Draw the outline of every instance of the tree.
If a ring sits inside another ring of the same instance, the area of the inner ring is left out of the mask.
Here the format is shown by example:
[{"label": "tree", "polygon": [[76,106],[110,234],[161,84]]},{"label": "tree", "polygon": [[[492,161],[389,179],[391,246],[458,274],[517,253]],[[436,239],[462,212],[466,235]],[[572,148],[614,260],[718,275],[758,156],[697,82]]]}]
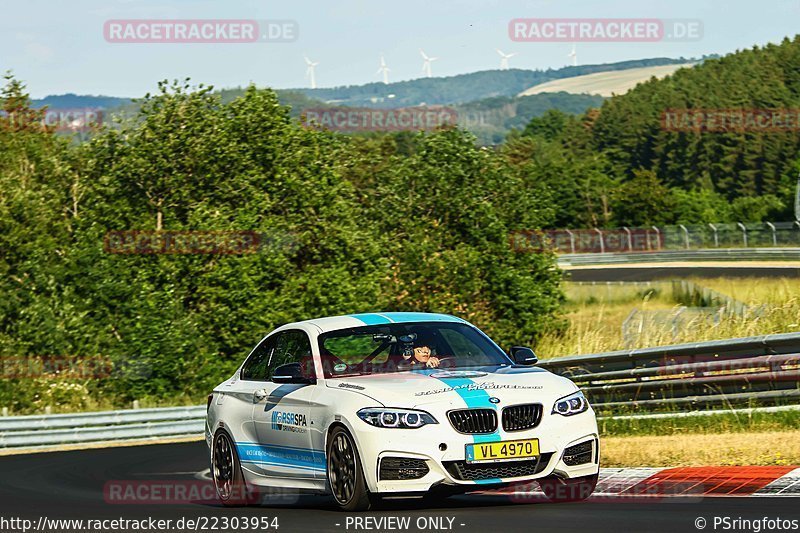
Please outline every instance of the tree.
[{"label": "tree", "polygon": [[646,226],[663,224],[669,221],[675,208],[673,197],[669,193],[669,189],[662,184],[654,172],[649,170],[634,171],[634,175],[632,179],[622,184],[614,200],[613,215],[618,226]]}]

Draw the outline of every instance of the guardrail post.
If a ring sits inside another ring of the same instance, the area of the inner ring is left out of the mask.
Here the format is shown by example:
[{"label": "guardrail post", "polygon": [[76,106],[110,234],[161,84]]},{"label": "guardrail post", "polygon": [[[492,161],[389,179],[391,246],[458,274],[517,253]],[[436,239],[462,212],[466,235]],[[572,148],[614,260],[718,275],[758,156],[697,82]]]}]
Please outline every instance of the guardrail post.
[{"label": "guardrail post", "polygon": [[52,412],[52,407],[50,406],[46,406],[45,409],[45,414],[50,415]]},{"label": "guardrail post", "polygon": [[629,251],[633,252],[632,243],[632,237],[630,229],[627,227],[623,227],[623,230],[626,232],[628,240],[628,247]]},{"label": "guardrail post", "polygon": [[774,225],[770,222],[766,222],[766,225],[771,229],[772,233],[773,246],[777,247],[777,238],[776,229]]},{"label": "guardrail post", "polygon": [[140,409],[140,404],[139,400],[133,400],[132,405],[132,409],[136,410],[139,409]]},{"label": "guardrail post", "polygon": [[714,241],[715,247],[719,247],[718,232],[717,227],[713,224],[709,223],[709,225],[713,232],[714,237]]},{"label": "guardrail post", "polygon": [[679,226],[682,230],[684,234],[685,246],[686,250],[690,249],[690,245],[689,234],[688,230],[683,224],[679,224]]},{"label": "guardrail post", "polygon": [[601,230],[597,228],[593,229],[598,233],[600,240],[600,253],[604,253],[605,252],[605,248],[603,234]]},{"label": "guardrail post", "polygon": [[566,231],[570,238],[570,241],[571,253],[576,253],[575,242],[575,237],[572,231],[568,229]]},{"label": "guardrail post", "polygon": [[[655,248],[660,250],[662,248],[661,243],[660,235],[660,231],[655,225],[650,227],[656,232],[657,243],[657,247]],[[648,242],[649,244],[649,240],[648,238]]]},{"label": "guardrail post", "polygon": [[800,221],[795,221],[794,224],[798,229],[800,232]]},{"label": "guardrail post", "polygon": [[8,407],[3,407],[2,410],[2,416],[5,417],[9,416],[9,411]]},{"label": "guardrail post", "polygon": [[745,248],[748,247],[747,229],[746,228],[744,224],[740,222],[736,223],[741,230],[742,228],[743,236],[743,244]]}]

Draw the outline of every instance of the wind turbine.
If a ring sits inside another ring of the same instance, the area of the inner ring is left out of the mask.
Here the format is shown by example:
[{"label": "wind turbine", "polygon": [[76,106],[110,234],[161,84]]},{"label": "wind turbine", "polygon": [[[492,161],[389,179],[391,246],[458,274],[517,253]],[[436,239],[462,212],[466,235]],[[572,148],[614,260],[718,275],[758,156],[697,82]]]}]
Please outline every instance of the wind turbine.
[{"label": "wind turbine", "polygon": [[319,62],[314,62],[310,60],[307,56],[303,56],[307,65],[306,76],[310,81],[311,89],[316,89],[315,67],[319,65]]},{"label": "wind turbine", "polygon": [[567,56],[572,59],[572,64],[573,66],[577,66],[577,56],[576,47],[573,43],[571,52]]},{"label": "wind turbine", "polygon": [[506,54],[500,50],[496,49],[497,53],[501,56],[500,65],[500,70],[509,70],[509,64],[508,60],[512,57],[516,55],[516,53],[512,53]]},{"label": "wind turbine", "polygon": [[428,78],[432,77],[431,68],[431,63],[439,58],[435,57],[430,57],[426,55],[424,51],[420,48],[420,53],[423,59],[423,65],[422,70]]},{"label": "wind turbine", "polygon": [[389,84],[388,78],[388,74],[391,70],[387,67],[383,53],[380,58],[380,68],[378,69],[377,74],[382,74],[383,78],[383,84]]}]

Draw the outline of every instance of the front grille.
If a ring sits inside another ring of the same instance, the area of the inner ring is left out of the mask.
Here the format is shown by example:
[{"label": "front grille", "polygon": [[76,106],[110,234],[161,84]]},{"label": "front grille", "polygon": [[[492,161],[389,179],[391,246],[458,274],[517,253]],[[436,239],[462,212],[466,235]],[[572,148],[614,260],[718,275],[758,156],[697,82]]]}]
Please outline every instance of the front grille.
[{"label": "front grille", "polygon": [[534,459],[493,463],[476,463],[470,464],[463,461],[445,461],[444,465],[452,477],[458,480],[469,481],[503,478],[510,478],[530,476],[540,473],[546,468],[553,453],[545,453],[540,455],[538,459]]},{"label": "front grille", "polygon": [[518,431],[537,427],[541,420],[543,409],[541,404],[524,404],[506,407],[502,413],[502,424],[505,431]]},{"label": "front grille", "polygon": [[563,459],[564,463],[569,466],[574,466],[589,463],[592,461],[593,441],[588,441],[565,448]]},{"label": "front grille", "polygon": [[497,415],[495,410],[491,409],[462,409],[448,412],[448,417],[453,427],[460,433],[473,434],[484,434],[493,433],[497,428]]},{"label": "front grille", "polygon": [[425,461],[421,459],[394,457],[383,457],[380,463],[380,480],[410,480],[422,478],[429,472],[429,468]]}]

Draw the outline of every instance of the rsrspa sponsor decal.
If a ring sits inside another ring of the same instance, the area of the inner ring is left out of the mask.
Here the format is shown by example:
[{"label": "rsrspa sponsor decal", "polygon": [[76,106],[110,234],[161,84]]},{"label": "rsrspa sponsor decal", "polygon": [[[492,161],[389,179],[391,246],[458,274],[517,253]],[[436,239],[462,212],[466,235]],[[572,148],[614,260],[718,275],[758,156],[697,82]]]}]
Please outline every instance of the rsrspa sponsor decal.
[{"label": "rsrspa sponsor decal", "polygon": [[493,382],[486,382],[484,383],[475,383],[463,384],[452,387],[448,387],[415,393],[415,396],[422,396],[439,394],[461,390],[473,391],[478,390],[493,390],[516,389],[526,389],[539,390],[543,388],[542,386],[538,385],[533,386],[525,385],[501,384]]},{"label": "rsrspa sponsor decal", "polygon": [[278,411],[272,411],[272,429],[276,431],[288,431],[302,433],[306,432],[307,422],[306,415],[298,413]]}]

